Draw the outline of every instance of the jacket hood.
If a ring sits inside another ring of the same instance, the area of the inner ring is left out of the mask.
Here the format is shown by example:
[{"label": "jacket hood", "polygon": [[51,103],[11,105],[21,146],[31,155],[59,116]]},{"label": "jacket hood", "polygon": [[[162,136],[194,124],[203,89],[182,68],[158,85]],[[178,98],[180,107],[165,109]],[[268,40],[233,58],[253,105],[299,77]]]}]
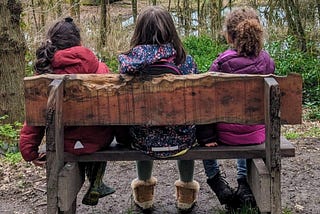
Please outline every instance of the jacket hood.
[{"label": "jacket hood", "polygon": [[52,63],[52,66],[55,74],[79,74],[100,73],[108,73],[109,71],[108,67],[103,63],[99,62],[98,59],[91,50],[82,46],[77,46],[57,51],[54,56]]},{"label": "jacket hood", "polygon": [[275,67],[275,63],[266,51],[261,51],[258,57],[249,57],[239,56],[235,50],[228,50],[219,55],[219,56],[213,63],[209,71],[214,71],[230,73],[245,74],[269,74],[274,73]]},{"label": "jacket hood", "polygon": [[172,44],[168,43],[169,44],[159,45],[155,44],[151,45],[139,45],[131,49],[128,53],[119,55],[118,58],[120,65],[120,72],[123,73],[134,73],[135,71],[139,71],[143,69],[145,66],[150,65],[161,60],[161,59],[165,59],[172,58],[172,60],[175,58],[176,52]]}]

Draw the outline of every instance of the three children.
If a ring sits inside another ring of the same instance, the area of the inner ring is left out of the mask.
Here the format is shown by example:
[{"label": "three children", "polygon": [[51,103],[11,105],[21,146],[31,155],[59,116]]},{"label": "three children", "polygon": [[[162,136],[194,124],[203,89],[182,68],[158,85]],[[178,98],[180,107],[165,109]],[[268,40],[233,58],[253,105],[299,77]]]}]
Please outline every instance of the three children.
[{"label": "three children", "polygon": [[[193,147],[197,137],[199,142],[207,146],[216,146],[220,143],[233,145],[262,144],[265,139],[265,128],[263,124],[250,126],[238,124],[217,123],[206,126],[199,126],[196,134],[196,127],[192,125],[160,127],[150,126],[135,126],[119,129],[112,127],[65,127],[65,151],[79,155],[93,152],[107,148],[116,135],[118,142],[126,143],[130,142],[134,148],[156,157],[167,157],[184,154],[187,150]],[[173,20],[169,12],[162,7],[152,6],[144,9],[139,15],[130,44],[130,50],[119,55],[120,73],[132,75],[147,75],[160,74],[156,68],[160,65],[166,65],[179,69],[168,69],[164,72],[180,75],[198,73],[197,66],[191,56],[187,55],[175,28]],[[234,10],[226,17],[225,26],[225,37],[231,49],[221,53],[211,66],[209,72],[217,72],[247,74],[272,74],[275,69],[275,64],[267,52],[263,50],[263,30],[256,12],[251,8],[239,8]],[[90,50],[82,46],[79,31],[70,17],[65,20],[57,23],[48,31],[46,41],[37,51],[37,60],[35,68],[37,74],[52,73],[60,74],[77,73],[109,73],[108,67],[99,61]],[[207,183],[216,194],[221,204],[226,204],[228,208],[234,209],[246,205],[254,206],[254,198],[246,179],[246,160],[240,159],[237,162],[237,175],[238,187],[236,191],[232,189],[221,175],[217,160],[204,160],[203,163],[207,177]],[[193,179],[194,167],[194,161],[190,160],[186,161],[182,160],[177,162],[180,178],[175,184],[176,188],[177,205],[180,210],[190,210],[196,202],[200,184]],[[133,180],[131,184],[135,203],[143,209],[149,209],[153,207],[154,188],[157,182],[156,178],[152,176],[153,161],[137,161],[137,179]],[[20,150],[24,159],[40,166],[46,164],[42,159],[45,154],[39,154],[38,148],[44,135],[44,127],[31,127],[24,124],[20,138]],[[83,200],[83,204],[94,205],[98,203],[98,199],[116,191],[105,185],[102,181],[106,166],[105,162],[98,162],[86,165],[86,170],[90,183],[90,187]],[[122,138],[116,134],[121,133]],[[158,148],[153,150],[148,148]]]}]

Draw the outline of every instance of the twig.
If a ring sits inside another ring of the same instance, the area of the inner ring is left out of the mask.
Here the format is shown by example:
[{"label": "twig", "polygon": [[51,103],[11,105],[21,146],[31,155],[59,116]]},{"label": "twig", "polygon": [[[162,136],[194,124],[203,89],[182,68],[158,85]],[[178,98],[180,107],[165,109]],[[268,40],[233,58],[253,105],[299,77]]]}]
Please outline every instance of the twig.
[{"label": "twig", "polygon": [[47,191],[45,190],[37,187],[33,187],[34,189],[45,193]]}]

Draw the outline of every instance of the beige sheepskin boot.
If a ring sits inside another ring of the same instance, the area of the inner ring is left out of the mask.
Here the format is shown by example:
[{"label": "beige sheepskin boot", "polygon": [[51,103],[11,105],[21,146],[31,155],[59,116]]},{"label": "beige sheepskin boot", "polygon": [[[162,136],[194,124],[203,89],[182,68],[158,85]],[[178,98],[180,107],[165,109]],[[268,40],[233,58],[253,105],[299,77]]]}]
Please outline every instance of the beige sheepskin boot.
[{"label": "beige sheepskin boot", "polygon": [[196,203],[200,187],[199,183],[197,181],[187,182],[182,182],[181,180],[177,180],[175,183],[176,189],[176,193],[177,205],[178,209],[183,210],[190,210],[194,205]]},{"label": "beige sheepskin boot", "polygon": [[134,179],[131,184],[131,187],[133,191],[133,198],[135,203],[141,208],[145,210],[145,209],[149,209],[152,208],[154,200],[153,201],[154,193],[154,186],[156,185],[157,181],[158,180],[154,177],[151,177],[151,178],[145,181],[143,180]]}]

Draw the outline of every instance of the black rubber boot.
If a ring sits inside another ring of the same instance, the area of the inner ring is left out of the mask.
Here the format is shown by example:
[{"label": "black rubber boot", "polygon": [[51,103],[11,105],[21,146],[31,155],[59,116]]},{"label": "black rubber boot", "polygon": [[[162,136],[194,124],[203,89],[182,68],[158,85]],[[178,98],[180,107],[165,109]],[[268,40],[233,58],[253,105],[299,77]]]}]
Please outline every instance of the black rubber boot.
[{"label": "black rubber boot", "polygon": [[224,204],[228,206],[232,204],[233,200],[233,196],[234,192],[227,182],[221,175],[222,174],[218,173],[213,178],[207,179],[207,182],[208,184],[215,193],[220,203],[220,204],[224,205]]},{"label": "black rubber boot", "polygon": [[255,199],[248,183],[246,177],[241,178],[237,179],[238,185],[238,186],[237,190],[235,194],[239,202],[241,208],[242,207],[250,207],[252,208],[256,206],[256,204]]},{"label": "black rubber boot", "polygon": [[83,204],[93,206],[98,204],[99,199],[115,192],[116,191],[112,188],[104,184],[102,180],[105,172],[106,166],[106,162],[94,162],[90,163],[87,163],[86,166],[85,171],[89,181],[90,185],[90,186],[82,201]]}]

